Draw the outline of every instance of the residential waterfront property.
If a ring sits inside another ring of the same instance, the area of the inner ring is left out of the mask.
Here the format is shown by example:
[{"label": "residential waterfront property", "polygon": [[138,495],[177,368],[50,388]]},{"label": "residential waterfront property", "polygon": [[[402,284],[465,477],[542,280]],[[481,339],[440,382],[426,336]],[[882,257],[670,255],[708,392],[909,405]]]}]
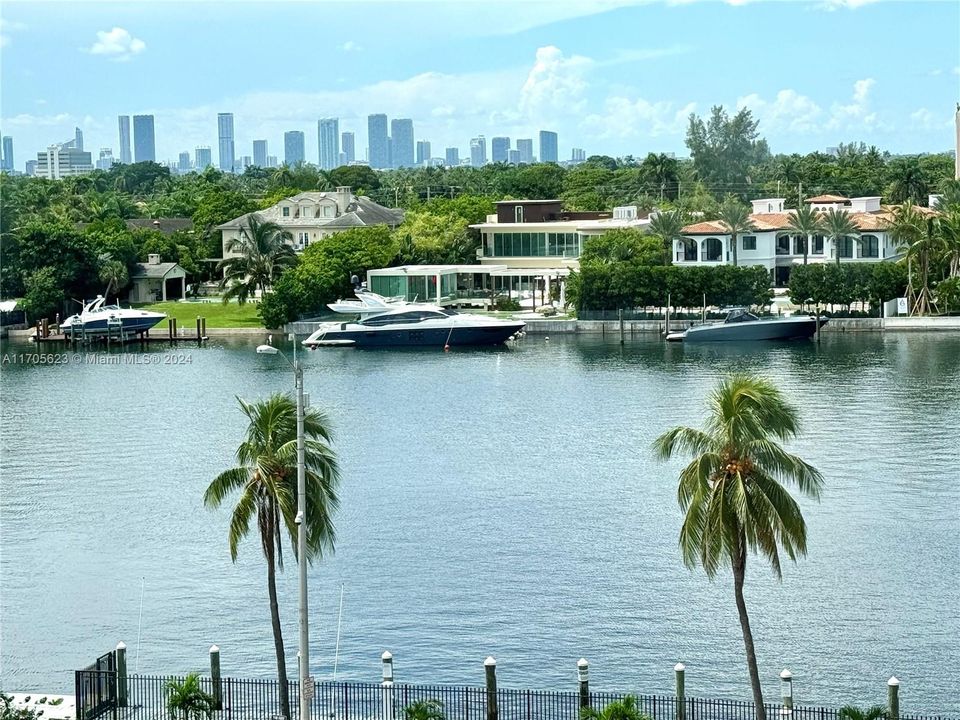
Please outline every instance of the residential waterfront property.
[{"label": "residential waterfront property", "polygon": [[[503,266],[492,277],[494,290],[528,292],[537,288],[542,292],[553,282],[563,292],[563,279],[580,266],[578,260],[586,240],[614,229],[641,228],[649,224],[649,219],[641,215],[635,206],[626,206],[603,212],[577,212],[564,210],[561,200],[509,200],[496,203],[497,211],[481,223],[470,226],[480,232],[482,244],[477,254],[481,265]],[[546,302],[552,294],[548,289],[543,297]]]},{"label": "residential waterfront property", "polygon": [[[816,210],[823,211],[834,209],[848,213],[858,228],[860,235],[845,238],[837,243],[822,235],[813,235],[807,253],[807,263],[836,262],[839,254],[839,262],[879,262],[899,259],[903,255],[887,229],[892,218],[892,208],[881,205],[881,197],[846,198],[838,195],[822,195],[805,200]],[[790,232],[789,225],[795,211],[785,208],[785,198],[766,198],[752,201],[751,219],[756,228],[755,232],[740,234],[737,239],[737,265],[760,265],[770,270],[772,283],[779,288],[788,284],[791,267],[804,263],[804,253],[807,237]],[[672,260],[678,266],[713,265],[729,264],[734,261],[729,237],[719,220],[697,222],[683,228],[683,238],[674,240]],[[926,208],[918,208],[923,212],[932,212]]]},{"label": "residential waterfront property", "polygon": [[131,287],[129,294],[129,301],[133,303],[145,303],[181,299],[186,296],[186,272],[179,264],[171,262],[161,263],[159,254],[149,254],[147,263],[137,263],[130,275]]},{"label": "residential waterfront property", "polygon": [[407,265],[402,266],[368,270],[367,275],[367,289],[387,298],[401,297],[410,302],[426,302],[444,306],[457,304],[484,305],[491,301],[494,293],[494,278],[503,276],[508,270],[506,266],[484,265]]},{"label": "residential waterfront property", "polygon": [[[257,213],[264,220],[274,222],[291,234],[294,250],[302,251],[311,244],[342,230],[357,227],[376,225],[386,225],[393,229],[403,222],[403,211],[384,207],[363,196],[355,196],[349,187],[338,187],[334,192],[303,192],[291,197],[285,198],[276,204]],[[227,251],[231,242],[240,238],[248,221],[249,213],[231,220],[215,228],[222,231],[224,258],[237,254]]]}]

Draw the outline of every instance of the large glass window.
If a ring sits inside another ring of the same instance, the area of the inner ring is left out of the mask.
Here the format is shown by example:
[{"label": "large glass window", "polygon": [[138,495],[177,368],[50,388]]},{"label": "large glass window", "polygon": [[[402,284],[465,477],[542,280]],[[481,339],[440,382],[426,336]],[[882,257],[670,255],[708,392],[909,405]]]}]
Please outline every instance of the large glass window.
[{"label": "large glass window", "polygon": [[877,237],[872,235],[863,235],[859,240],[859,244],[858,257],[867,258],[879,258],[879,241]]},{"label": "large glass window", "polygon": [[722,242],[717,238],[708,238],[703,241],[704,251],[704,260],[711,262],[716,262],[721,260],[722,250]]},{"label": "large glass window", "polygon": [[837,240],[837,245],[839,252],[839,258],[853,258],[853,239],[849,237],[842,237]]},{"label": "large glass window", "polygon": [[757,244],[757,240],[756,236],[750,236],[746,235],[742,237],[743,244],[742,245],[743,250],[749,250],[751,251],[756,250]]},{"label": "large glass window", "polygon": [[789,235],[781,235],[776,238],[776,249],[775,251],[777,255],[790,255],[790,239]]},{"label": "large glass window", "polygon": [[812,250],[811,254],[818,255],[824,255],[824,235],[813,235]]},{"label": "large glass window", "polygon": [[794,249],[794,255],[802,255],[806,252],[806,248],[807,238],[802,235],[796,235],[793,237]]}]

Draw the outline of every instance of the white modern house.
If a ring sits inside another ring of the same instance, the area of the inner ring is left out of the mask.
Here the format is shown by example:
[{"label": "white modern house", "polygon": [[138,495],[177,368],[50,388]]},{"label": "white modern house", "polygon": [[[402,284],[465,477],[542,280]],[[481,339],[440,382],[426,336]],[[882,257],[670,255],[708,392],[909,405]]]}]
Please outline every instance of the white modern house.
[{"label": "white modern house", "polygon": [[[338,187],[334,192],[303,192],[291,197],[285,198],[276,204],[256,213],[265,221],[272,221],[291,234],[293,247],[298,251],[302,251],[311,244],[340,231],[350,228],[377,225],[385,225],[394,228],[403,222],[403,211],[384,207],[374,202],[369,197],[353,195],[350,187]],[[242,230],[247,227],[250,213],[229,221],[217,227],[222,233],[224,257],[230,257],[229,246],[231,242],[240,238]]]},{"label": "white modern house", "polygon": [[[881,205],[881,197],[846,198],[836,195],[822,195],[805,200],[816,210],[823,211],[834,209],[849,213],[860,233],[836,243],[821,235],[813,235],[807,255],[807,263],[835,262],[838,254],[841,262],[878,262],[895,260],[902,256],[887,228],[892,217],[892,208]],[[752,219],[757,231],[737,236],[737,265],[749,266],[760,265],[768,269],[775,286],[781,287],[787,285],[791,267],[804,262],[804,247],[808,238],[790,232],[789,223],[795,211],[784,207],[785,198],[766,198],[752,201]],[[674,240],[672,261],[679,266],[718,265],[733,263],[733,255],[729,237],[720,221],[712,220],[692,224],[682,228],[683,237]],[[917,208],[924,213],[935,212],[926,208]]]},{"label": "white modern house", "polygon": [[633,228],[640,229],[649,224],[649,218],[640,214],[635,206],[616,207],[612,211],[594,212],[580,212],[564,210],[561,200],[509,200],[496,203],[497,211],[487,217],[485,222],[469,226],[480,232],[481,246],[478,251],[478,259],[481,265],[497,266],[490,274],[493,292],[516,292],[522,296],[538,289],[542,302],[563,294],[565,279],[571,271],[579,269],[579,259],[585,243],[590,237],[600,235],[614,229]]}]

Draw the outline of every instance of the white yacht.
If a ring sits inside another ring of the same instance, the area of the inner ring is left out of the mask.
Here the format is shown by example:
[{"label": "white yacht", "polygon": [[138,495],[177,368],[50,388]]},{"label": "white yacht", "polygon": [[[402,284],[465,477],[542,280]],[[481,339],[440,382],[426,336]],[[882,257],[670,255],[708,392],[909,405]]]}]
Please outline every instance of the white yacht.
[{"label": "white yacht", "polygon": [[459,313],[455,310],[430,304],[405,302],[401,299],[388,299],[366,291],[357,291],[357,302],[339,301],[328,306],[336,312],[359,315],[361,319],[345,322],[329,322],[323,324],[302,343],[307,347],[330,346],[382,347],[387,346],[424,346],[447,347],[469,345],[490,345],[502,343],[524,328],[525,322],[499,319],[479,315]]},{"label": "white yacht", "polygon": [[149,330],[167,316],[163,313],[159,313],[132,308],[122,308],[118,305],[105,305],[105,298],[99,295],[95,300],[84,305],[81,312],[69,317],[60,324],[61,331],[65,334],[103,335],[109,333],[134,333]]}]

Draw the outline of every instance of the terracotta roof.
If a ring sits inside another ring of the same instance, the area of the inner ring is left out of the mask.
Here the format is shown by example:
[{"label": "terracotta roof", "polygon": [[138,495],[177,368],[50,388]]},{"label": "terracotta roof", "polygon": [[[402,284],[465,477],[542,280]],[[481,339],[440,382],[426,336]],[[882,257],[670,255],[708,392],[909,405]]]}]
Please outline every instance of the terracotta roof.
[{"label": "terracotta roof", "polygon": [[718,221],[706,221],[690,225],[684,227],[681,232],[685,234],[725,234],[726,232],[722,223]]},{"label": "terracotta roof", "polygon": [[845,197],[836,195],[825,194],[806,199],[805,202],[809,204],[816,203],[820,204],[827,203],[848,203],[849,199]]},{"label": "terracotta roof", "polygon": [[[893,218],[893,206],[883,206],[881,210],[869,212],[847,212],[861,232],[886,230]],[[771,213],[751,214],[750,217],[754,224],[757,232],[767,232],[788,229],[795,210],[789,210],[781,213]],[[699,235],[714,234],[727,235],[725,228],[719,220],[698,222],[684,227],[681,232],[686,235]],[[916,210],[923,215],[934,215],[938,214],[936,210],[917,206]]]}]

